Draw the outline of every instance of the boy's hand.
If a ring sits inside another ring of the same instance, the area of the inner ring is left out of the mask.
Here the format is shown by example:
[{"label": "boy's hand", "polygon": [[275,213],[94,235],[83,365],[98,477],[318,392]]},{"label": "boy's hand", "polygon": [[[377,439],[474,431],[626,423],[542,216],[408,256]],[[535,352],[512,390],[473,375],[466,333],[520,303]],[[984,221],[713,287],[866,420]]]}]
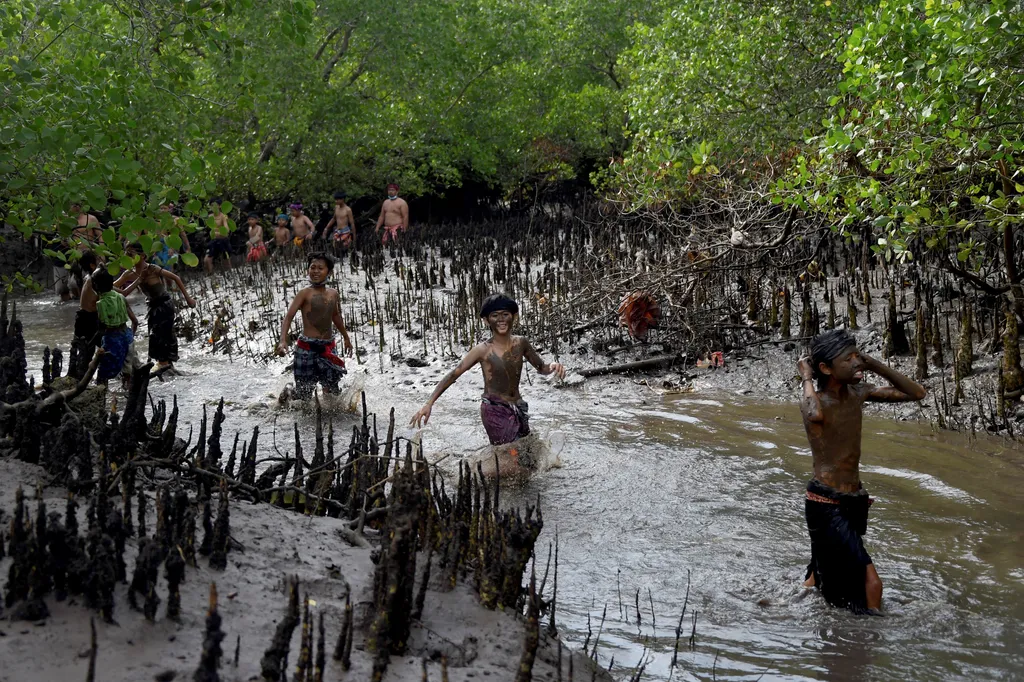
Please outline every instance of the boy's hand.
[{"label": "boy's hand", "polygon": [[566,376],[566,370],[563,364],[557,363],[553,363],[549,365],[550,373],[556,375],[560,380],[564,380]]},{"label": "boy's hand", "polygon": [[133,336],[137,335],[138,324],[137,322],[133,322],[131,326],[131,329]]},{"label": "boy's hand", "polygon": [[864,369],[868,369],[877,373],[879,365],[880,367],[883,364],[873,357],[864,353],[861,353],[860,356]]},{"label": "boy's hand", "polygon": [[191,308],[195,308],[196,307],[196,303],[195,299],[190,296],[186,298],[187,305]]},{"label": "boy's hand", "polygon": [[798,370],[800,375],[803,380],[813,380],[814,377],[813,368],[809,357],[805,356],[798,361]]},{"label": "boy's hand", "polygon": [[414,415],[410,423],[412,425],[418,428],[427,424],[431,415],[432,405],[427,403]]},{"label": "boy's hand", "polygon": [[275,350],[276,355],[281,356],[285,356],[287,352],[287,346],[283,343],[279,343]]},{"label": "boy's hand", "polygon": [[348,336],[344,336],[344,348],[347,356],[352,358],[354,351],[353,346]]}]

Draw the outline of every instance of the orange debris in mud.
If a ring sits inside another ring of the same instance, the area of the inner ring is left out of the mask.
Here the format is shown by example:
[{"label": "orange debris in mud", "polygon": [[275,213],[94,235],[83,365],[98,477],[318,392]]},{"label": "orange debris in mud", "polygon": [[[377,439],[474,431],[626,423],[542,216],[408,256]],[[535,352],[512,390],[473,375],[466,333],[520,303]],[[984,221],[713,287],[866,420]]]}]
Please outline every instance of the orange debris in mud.
[{"label": "orange debris in mud", "polygon": [[624,298],[618,309],[621,324],[627,328],[632,337],[641,340],[646,338],[649,329],[657,327],[661,319],[661,307],[654,297],[647,293],[638,291],[630,294]]}]

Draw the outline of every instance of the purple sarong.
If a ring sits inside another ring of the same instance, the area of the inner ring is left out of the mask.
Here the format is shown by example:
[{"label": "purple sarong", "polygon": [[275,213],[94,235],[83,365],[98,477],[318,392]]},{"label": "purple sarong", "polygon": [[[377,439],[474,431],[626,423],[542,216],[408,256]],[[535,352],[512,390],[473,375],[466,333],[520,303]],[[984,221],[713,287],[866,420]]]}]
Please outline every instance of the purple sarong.
[{"label": "purple sarong", "polygon": [[504,445],[530,434],[529,423],[528,404],[522,401],[513,404],[494,396],[488,395],[483,398],[481,405],[481,418],[485,429],[492,445]]}]

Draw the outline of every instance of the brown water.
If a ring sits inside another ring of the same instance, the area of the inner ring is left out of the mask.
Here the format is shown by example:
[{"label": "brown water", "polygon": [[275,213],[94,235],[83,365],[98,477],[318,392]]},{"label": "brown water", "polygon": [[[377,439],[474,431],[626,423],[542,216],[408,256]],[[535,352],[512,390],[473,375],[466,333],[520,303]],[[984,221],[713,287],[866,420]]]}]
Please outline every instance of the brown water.
[{"label": "brown water", "polygon": [[[539,474],[522,489],[506,491],[503,504],[530,504],[540,495],[545,523],[540,549],[559,536],[558,621],[565,638],[577,648],[586,640],[589,614],[594,637],[607,604],[598,657],[626,680],[642,658],[648,662],[644,679],[724,679],[939,680],[1024,679],[1024,544],[1024,458],[1018,445],[934,431],[926,425],[870,418],[865,421],[863,479],[874,498],[866,542],[885,584],[885,617],[858,617],[827,607],[817,594],[799,588],[809,555],[801,495],[812,465],[796,404],[763,403],[719,395],[660,396],[625,379],[592,380],[580,386],[560,389],[533,375],[522,391],[531,404],[535,431],[565,433],[564,467]],[[279,449],[289,449],[292,420],[308,421],[308,415],[277,411],[266,404],[283,383],[284,360],[262,368],[195,351],[178,363],[186,375],[152,387],[155,397],[178,395],[184,421],[197,420],[203,406],[223,396],[229,401],[225,448],[236,429],[246,435],[256,423],[261,426],[261,456],[273,455],[273,428]],[[465,455],[486,443],[478,418],[479,376],[465,377],[440,400],[423,440],[429,457],[448,452]],[[392,405],[400,418],[412,415],[450,360],[422,369],[390,366],[380,375],[377,358],[352,369],[365,380],[370,409],[384,415]],[[25,323],[30,365],[38,373],[43,344],[67,346],[75,308],[38,297],[20,302],[19,315]],[[689,603],[676,671],[670,670],[677,622],[690,579]],[[687,645],[696,612],[695,647]],[[635,606],[637,589],[641,589],[639,627]],[[369,343],[374,330],[355,330]]]}]

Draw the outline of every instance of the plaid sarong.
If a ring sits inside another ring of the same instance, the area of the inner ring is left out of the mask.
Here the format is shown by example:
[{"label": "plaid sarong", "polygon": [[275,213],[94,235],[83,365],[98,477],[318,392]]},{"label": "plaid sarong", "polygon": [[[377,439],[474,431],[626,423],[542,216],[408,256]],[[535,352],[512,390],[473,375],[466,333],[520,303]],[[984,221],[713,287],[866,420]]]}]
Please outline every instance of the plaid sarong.
[{"label": "plaid sarong", "polygon": [[293,369],[297,396],[304,399],[309,397],[317,383],[321,384],[326,393],[339,393],[338,381],[346,372],[344,360],[336,354],[337,347],[334,340],[314,339],[303,335],[298,341],[295,351]]}]

